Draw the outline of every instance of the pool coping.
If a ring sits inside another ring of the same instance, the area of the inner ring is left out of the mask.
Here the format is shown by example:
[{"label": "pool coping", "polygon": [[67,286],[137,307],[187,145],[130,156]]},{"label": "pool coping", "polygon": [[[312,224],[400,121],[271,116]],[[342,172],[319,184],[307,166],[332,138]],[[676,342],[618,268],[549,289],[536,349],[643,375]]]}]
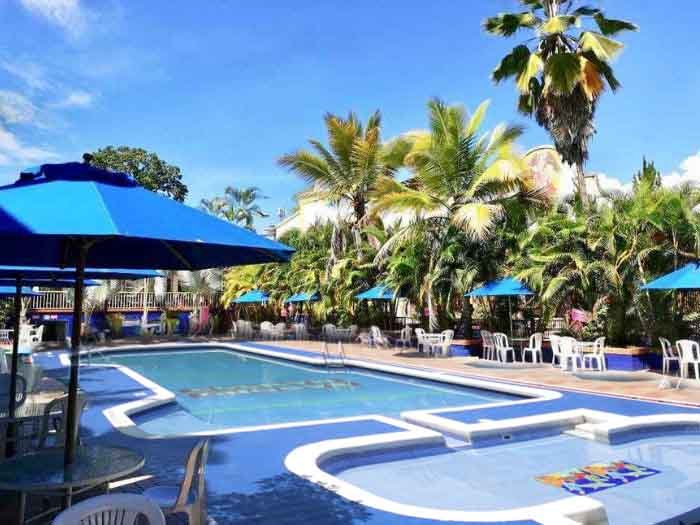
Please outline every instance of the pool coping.
[{"label": "pool coping", "polygon": [[[150,391],[151,395],[107,408],[102,412],[113,427],[124,434],[141,439],[161,439],[177,437],[227,435],[239,433],[367,420],[372,419],[385,422],[389,420],[402,424],[400,420],[379,414],[365,414],[340,418],[331,418],[262,425],[235,427],[169,434],[152,434],[141,429],[129,416],[156,408],[175,401],[175,394],[126,366],[114,364],[97,364],[83,363],[82,366],[114,367]],[[443,383],[452,385],[482,389],[524,397],[523,399],[417,411],[426,415],[447,411],[462,411],[541,402],[561,398],[562,394],[556,391],[486,380],[424,369],[387,364],[355,359],[345,359],[345,364],[350,367]],[[246,345],[241,343],[218,342],[174,343],[127,345],[116,347],[99,347],[81,350],[81,356],[88,356],[92,353],[113,353],[175,349],[182,350],[202,348],[207,349],[231,350],[261,356],[319,366],[326,365],[322,355],[314,356]],[[63,365],[69,365],[68,355],[63,354],[58,357]]]}]

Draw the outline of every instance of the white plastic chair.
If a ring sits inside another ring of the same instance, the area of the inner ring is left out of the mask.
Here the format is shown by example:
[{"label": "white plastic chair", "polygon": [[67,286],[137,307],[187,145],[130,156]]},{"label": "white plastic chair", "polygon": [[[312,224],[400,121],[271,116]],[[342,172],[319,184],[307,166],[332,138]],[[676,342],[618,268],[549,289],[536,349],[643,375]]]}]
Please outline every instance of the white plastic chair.
[{"label": "white plastic chair", "polygon": [[384,336],[378,326],[370,326],[370,340],[372,346],[378,346],[386,348],[390,346],[389,340]]},{"label": "white plastic chair", "polygon": [[185,471],[185,476],[180,486],[154,486],[144,491],[143,495],[154,501],[161,509],[166,516],[182,513],[186,514],[188,519],[188,525],[207,525],[207,514],[205,470],[209,446],[209,440],[202,440],[195,445],[188,455]]},{"label": "white plastic chair", "polygon": [[430,346],[430,353],[435,355],[439,355],[443,357],[448,357],[450,354],[450,349],[452,341],[454,337],[454,330],[444,330],[441,334],[441,338],[440,342],[432,343]]},{"label": "white plastic chair", "polygon": [[53,521],[53,525],[165,525],[165,517],[160,508],[152,501],[144,496],[136,494],[109,494],[91,498],[78,503],[60,513]]},{"label": "white plastic chair", "polygon": [[523,361],[526,361],[526,355],[529,353],[531,356],[531,361],[534,363],[543,361],[542,346],[543,335],[540,333],[535,333],[530,336],[529,341],[528,347],[523,349]]},{"label": "white plastic chair", "polygon": [[662,351],[662,375],[670,374],[671,363],[676,362],[680,369],[680,355],[668,339],[661,337],[659,339],[661,345]]},{"label": "white plastic chair", "polygon": [[496,353],[498,360],[504,362],[508,362],[508,353],[512,354],[513,362],[517,361],[516,360],[515,351],[513,347],[509,345],[508,339],[506,334],[502,333],[494,333],[493,335],[495,343]]},{"label": "white plastic chair", "polygon": [[334,339],[335,335],[335,325],[331,323],[327,323],[322,326],[322,338],[327,341],[332,340]]},{"label": "white plastic chair", "polygon": [[495,342],[493,336],[490,331],[485,330],[481,330],[482,346],[482,355],[483,359],[490,360],[497,360]]},{"label": "white plastic chair", "polygon": [[[605,346],[605,337],[600,337],[595,340],[593,351],[591,352],[582,353],[583,368],[594,368],[601,372],[607,369],[604,352]],[[595,362],[595,367],[593,366]]]},{"label": "white plastic chair", "polygon": [[415,328],[415,332],[417,343],[417,350],[420,352],[425,352],[427,343],[425,339],[425,330],[422,328]]},{"label": "white plastic chair", "polygon": [[274,326],[272,322],[266,321],[260,322],[260,334],[263,339],[272,339]]},{"label": "white plastic chair", "polygon": [[552,352],[552,366],[556,366],[558,360],[558,363],[561,368],[564,364],[562,360],[561,350],[560,345],[561,338],[559,335],[551,334],[550,337],[550,344]]},{"label": "white plastic chair", "polygon": [[396,341],[396,345],[401,347],[401,353],[406,347],[410,347],[412,344],[412,330],[410,326],[406,326],[400,330],[400,338]]},{"label": "white plastic chair", "polygon": [[689,374],[688,370],[691,365],[694,369],[696,379],[700,379],[700,346],[697,342],[690,340],[677,340],[676,345],[680,355],[681,375],[684,378],[688,378]]},{"label": "white plastic chair", "polygon": [[566,336],[559,339],[560,358],[562,369],[568,369],[568,363],[571,359],[571,369],[575,372],[578,368],[578,363],[583,361],[579,349],[578,342],[575,338]]},{"label": "white plastic chair", "polygon": [[306,326],[304,323],[297,323],[295,324],[294,325],[294,329],[295,339],[299,340],[308,339],[308,334]]}]

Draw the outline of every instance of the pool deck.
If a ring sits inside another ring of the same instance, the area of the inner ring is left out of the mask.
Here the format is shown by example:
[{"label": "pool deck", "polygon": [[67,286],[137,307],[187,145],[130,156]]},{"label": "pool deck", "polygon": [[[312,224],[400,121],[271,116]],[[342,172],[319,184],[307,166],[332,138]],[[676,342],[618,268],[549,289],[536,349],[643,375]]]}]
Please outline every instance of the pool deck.
[{"label": "pool deck", "polygon": [[[209,514],[220,525],[361,525],[436,525],[445,521],[414,518],[382,511],[349,501],[289,472],[284,465],[285,457],[298,446],[325,440],[366,435],[402,432],[403,428],[389,419],[368,417],[360,420],[214,436],[207,468]],[[446,371],[457,374],[550,387],[562,393],[561,397],[522,405],[489,407],[440,414],[463,423],[486,418],[495,420],[575,408],[587,408],[629,415],[700,412],[688,405],[700,406],[700,389],[686,388],[678,391],[658,390],[656,381],[645,384],[611,384],[576,379],[551,369],[523,370],[488,370],[470,366],[465,358],[431,359],[417,357],[413,354],[396,355],[397,351],[368,349],[359,345],[346,345],[346,355],[359,359]],[[146,457],[144,473],[153,475],[159,484],[179,484],[186,454],[199,438],[190,437],[155,439],[142,439],[124,434],[112,427],[103,410],[153,394],[148,388],[114,367],[92,366],[81,368],[81,388],[88,394],[89,406],[82,418],[81,435],[84,440],[126,446],[142,451]],[[270,349],[296,355],[318,355],[320,343],[278,342],[237,343],[242,347]],[[37,359],[51,377],[64,381],[68,372],[58,351],[37,355]],[[611,396],[611,394],[648,397],[652,402]],[[500,523],[531,524],[537,522],[522,520]],[[600,393],[583,393],[583,388]],[[686,406],[669,404],[673,400]]]}]

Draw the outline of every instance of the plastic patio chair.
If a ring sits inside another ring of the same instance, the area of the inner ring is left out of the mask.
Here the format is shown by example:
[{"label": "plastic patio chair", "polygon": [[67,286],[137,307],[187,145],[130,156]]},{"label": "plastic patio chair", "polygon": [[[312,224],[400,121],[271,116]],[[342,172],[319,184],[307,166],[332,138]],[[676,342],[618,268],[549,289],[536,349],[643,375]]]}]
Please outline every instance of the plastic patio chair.
[{"label": "plastic patio chair", "polygon": [[506,334],[502,333],[494,333],[493,335],[495,343],[496,355],[499,361],[506,362],[508,361],[508,354],[512,354],[513,362],[517,361],[516,360],[515,351],[513,347],[509,345],[508,339]]},{"label": "plastic patio chair", "polygon": [[482,346],[482,355],[483,359],[488,360],[496,360],[496,351],[495,342],[493,336],[490,331],[486,330],[481,330]]},{"label": "plastic patio chair", "polygon": [[145,496],[158,504],[166,516],[182,513],[186,514],[188,519],[188,525],[207,525],[207,512],[205,470],[209,448],[209,440],[201,440],[191,449],[186,463],[185,474],[180,486],[153,486],[142,492]]},{"label": "plastic patio chair", "polygon": [[531,335],[529,339],[529,343],[527,347],[523,349],[523,361],[526,361],[526,355],[529,353],[531,356],[531,361],[534,363],[543,361],[542,344],[543,337],[542,333],[537,332]]},{"label": "plastic patio chair", "polygon": [[380,346],[386,348],[390,346],[390,342],[382,333],[378,326],[374,325],[370,327],[370,338],[371,346]]},{"label": "plastic patio chair", "polygon": [[417,328],[416,327],[415,332],[417,343],[417,350],[420,352],[425,352],[426,350],[426,343],[424,335],[425,335],[425,330],[422,328]]},{"label": "plastic patio chair", "polygon": [[579,348],[578,341],[572,337],[566,336],[559,339],[560,359],[562,368],[567,369],[569,360],[571,360],[571,367],[573,371],[577,371],[579,362],[582,364],[582,355]]},{"label": "plastic patio chair", "polygon": [[401,353],[407,347],[412,347],[412,330],[410,326],[406,326],[401,329],[400,336],[396,341],[396,345],[401,347]]},{"label": "plastic patio chair", "polygon": [[681,359],[680,355],[668,339],[661,337],[660,336],[659,340],[662,350],[662,375],[670,375],[671,363],[675,362],[680,368],[680,363]]},{"label": "plastic patio chair", "polygon": [[[56,398],[46,405],[43,412],[41,426],[38,443],[38,448],[44,448],[52,446],[61,447],[65,441],[68,399],[68,393]],[[76,409],[77,416],[75,420],[76,427],[79,427],[82,414],[87,404],[87,400],[83,394],[79,393],[77,398]],[[78,435],[77,428],[74,435]]]},{"label": "plastic patio chair", "polygon": [[323,339],[327,341],[333,340],[335,337],[335,325],[331,323],[327,323],[322,326],[322,339]]},{"label": "plastic patio chair", "polygon": [[52,525],[165,525],[165,518],[163,512],[155,503],[144,496],[133,494],[110,494],[91,498],[76,504],[60,513],[54,520]]},{"label": "plastic patio chair", "polygon": [[690,340],[679,340],[675,342],[680,355],[681,373],[681,377],[688,378],[689,374],[689,367],[692,366],[695,372],[695,378],[700,380],[700,346],[697,342]]},{"label": "plastic patio chair", "polygon": [[563,366],[560,344],[561,336],[555,334],[551,334],[549,340],[550,338],[550,345],[552,352],[552,367],[557,365],[556,361],[558,361],[559,367]]},{"label": "plastic patio chair", "polygon": [[593,365],[595,363],[595,368],[599,371],[604,371],[607,369],[604,352],[605,346],[605,337],[598,337],[594,343],[594,348],[592,352],[582,353],[583,368],[594,368]]},{"label": "plastic patio chair", "polygon": [[448,357],[450,354],[450,349],[452,341],[454,337],[454,330],[444,330],[441,334],[440,342],[430,344],[430,355],[439,355],[443,357]]}]

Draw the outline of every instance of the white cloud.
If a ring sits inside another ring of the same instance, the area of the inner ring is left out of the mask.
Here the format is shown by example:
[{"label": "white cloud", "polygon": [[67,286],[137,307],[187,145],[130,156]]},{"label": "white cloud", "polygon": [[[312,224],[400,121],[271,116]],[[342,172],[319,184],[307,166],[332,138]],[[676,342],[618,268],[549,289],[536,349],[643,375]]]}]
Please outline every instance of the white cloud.
[{"label": "white cloud", "polygon": [[86,108],[92,106],[95,98],[95,95],[89,92],[81,90],[76,90],[68,93],[65,98],[53,105],[56,107],[69,108]]},{"label": "white cloud", "polygon": [[28,10],[34,14],[43,17],[49,22],[63,29],[69,35],[73,37],[78,37],[83,34],[87,26],[87,17],[86,13],[80,4],[80,0],[20,0],[22,5]]},{"label": "white cloud", "polygon": [[15,164],[28,164],[35,163],[53,158],[58,155],[48,150],[42,148],[24,145],[15,135],[0,124],[0,164],[6,165]]},{"label": "white cloud", "polygon": [[632,191],[632,183],[630,182],[624,183],[615,177],[609,176],[604,173],[596,173],[597,181],[599,186],[602,191],[607,192],[620,192],[627,193]]},{"label": "white cloud", "polygon": [[29,88],[42,91],[48,89],[51,85],[46,78],[43,68],[33,62],[16,60],[12,61],[6,60],[0,60],[0,66],[9,73],[23,81]]},{"label": "white cloud", "polygon": [[662,175],[662,184],[667,187],[677,186],[685,184],[700,185],[700,151],[699,152],[686,158],[680,163],[680,171],[675,170],[671,173]]},{"label": "white cloud", "polygon": [[37,111],[35,106],[28,98],[21,94],[13,91],[0,90],[0,120],[10,124],[29,124],[35,122]]}]

